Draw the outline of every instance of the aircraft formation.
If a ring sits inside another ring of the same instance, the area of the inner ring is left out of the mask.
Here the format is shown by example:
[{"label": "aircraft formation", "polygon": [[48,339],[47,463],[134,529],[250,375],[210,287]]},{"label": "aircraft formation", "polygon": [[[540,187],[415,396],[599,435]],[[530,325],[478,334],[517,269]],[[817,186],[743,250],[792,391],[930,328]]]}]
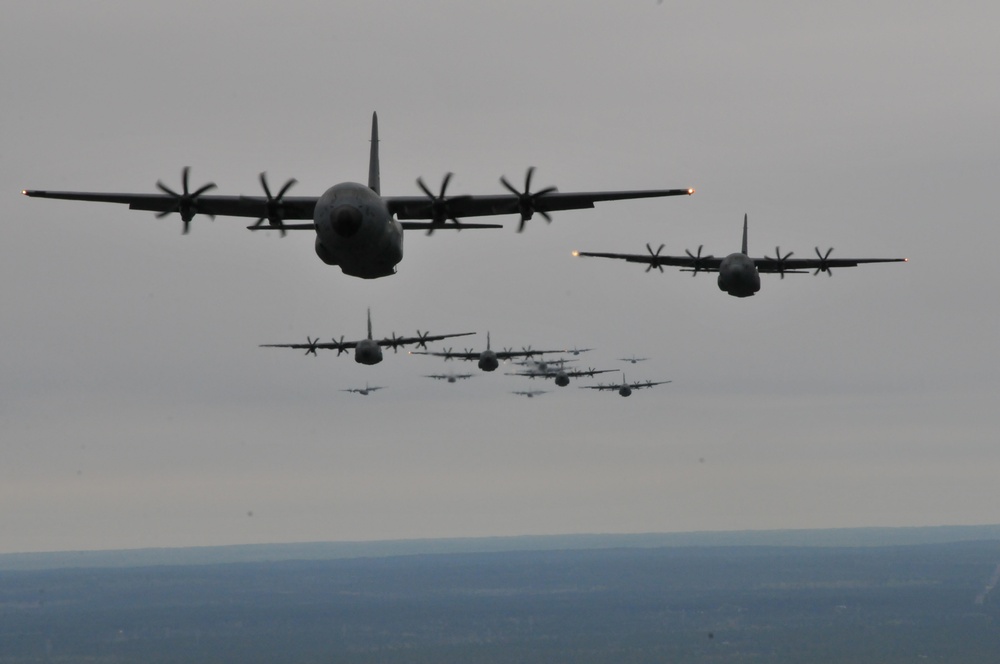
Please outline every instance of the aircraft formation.
[{"label": "aircraft formation", "polygon": [[[290,231],[312,231],[315,235],[315,253],[326,264],[339,267],[345,275],[365,279],[376,279],[395,274],[403,256],[403,235],[405,230],[423,230],[428,236],[439,230],[498,229],[502,224],[468,223],[465,218],[516,214],[519,234],[536,213],[551,223],[552,212],[593,208],[597,202],[692,195],[694,188],[576,192],[560,192],[554,185],[532,190],[535,167],[528,167],[521,190],[503,176],[498,180],[507,193],[480,195],[449,195],[452,173],[445,174],[436,192],[419,176],[416,180],[420,195],[387,196],[381,193],[377,113],[373,113],[367,184],[343,182],[332,185],[319,196],[288,196],[288,192],[298,181],[289,178],[274,194],[264,172],[258,176],[263,195],[210,195],[216,186],[213,182],[191,189],[189,167],[182,168],[180,192],[158,181],[158,193],[134,193],[22,190],[28,197],[125,204],[131,209],[151,211],[159,218],[179,215],[185,235],[198,215],[253,219],[249,231],[275,230],[283,237]],[[506,375],[553,380],[558,387],[568,386],[571,378],[591,377],[618,369],[576,369],[565,366],[590,348],[534,350],[530,347],[493,349],[488,331],[485,349],[428,351],[427,343],[476,333],[468,332],[433,335],[418,330],[415,336],[374,338],[369,309],[367,337],[352,341],[334,338],[329,342],[307,336],[306,343],[268,343],[261,346],[304,350],[306,355],[317,355],[318,350],[335,350],[338,356],[353,349],[355,362],[371,366],[383,361],[383,349],[414,345],[425,350],[409,352],[451,360],[475,361],[482,372],[495,372],[501,362],[524,360],[527,366]],[[573,251],[574,256],[612,258],[646,265],[646,272],[672,265],[695,276],[700,272],[718,273],[718,288],[734,297],[747,298],[761,290],[760,274],[815,274],[867,263],[906,262],[906,258],[831,258],[832,248],[823,253],[815,247],[816,258],[795,258],[776,247],[774,256],[750,257],[747,249],[748,222],[745,214],[741,250],[721,258],[702,254],[703,247],[675,256],[661,254],[664,244],[654,251],[648,242],[644,254]],[[621,383],[580,386],[597,391],[615,391],[624,398],[636,391],[672,381],[626,381],[623,374]],[[451,384],[474,374],[451,373],[425,375]],[[385,386],[344,389],[364,396]],[[513,392],[529,398],[545,392],[537,390]],[[633,356],[618,360],[635,364],[647,359]],[[551,359],[554,354],[568,354],[574,357]]]}]

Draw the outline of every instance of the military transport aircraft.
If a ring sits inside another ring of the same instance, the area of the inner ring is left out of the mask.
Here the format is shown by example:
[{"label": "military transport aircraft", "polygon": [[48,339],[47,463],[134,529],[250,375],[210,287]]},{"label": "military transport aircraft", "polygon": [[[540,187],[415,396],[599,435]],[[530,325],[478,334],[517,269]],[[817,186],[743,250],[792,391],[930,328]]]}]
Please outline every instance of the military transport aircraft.
[{"label": "military transport aircraft", "polygon": [[584,370],[567,370],[559,367],[559,369],[539,370],[530,370],[522,372],[505,373],[505,375],[522,376],[532,378],[552,378],[557,386],[564,387],[568,385],[571,378],[586,376],[591,377],[597,374],[618,371],[618,369],[598,370],[591,368]]},{"label": "military transport aircraft", "polygon": [[[694,189],[649,190],[559,193],[553,186],[531,192],[533,168],[527,170],[523,191],[519,191],[502,176],[500,181],[510,194],[448,196],[447,190],[452,174],[446,174],[438,192],[434,192],[418,177],[417,184],[424,195],[400,196],[382,196],[380,188],[379,151],[377,115],[373,113],[368,180],[367,185],[348,182],[336,184],[319,196],[285,196],[296,180],[290,179],[273,196],[264,173],[259,176],[264,196],[226,196],[206,194],[216,186],[213,182],[190,191],[188,167],[182,170],[180,193],[158,181],[156,186],[161,193],[147,194],[28,190],[21,193],[33,197],[127,204],[129,208],[157,212],[157,218],[177,212],[183,223],[183,233],[187,233],[194,217],[200,213],[213,218],[218,215],[256,219],[250,230],[277,229],[282,235],[291,230],[308,230],[316,232],[315,251],[324,263],[340,267],[344,274],[369,279],[392,275],[403,257],[403,229],[424,229],[428,234],[443,229],[501,228],[496,224],[472,224],[459,221],[460,217],[516,214],[520,216],[519,233],[535,212],[551,222],[550,212],[594,207],[595,202],[694,194]],[[288,224],[288,220],[312,220],[303,224]]]},{"label": "military transport aircraft", "polygon": [[445,380],[449,383],[454,383],[458,380],[467,379],[473,377],[475,374],[467,373],[458,373],[450,372],[446,374],[439,374],[425,375],[424,377],[440,380]]},{"label": "military transport aircraft", "polygon": [[426,348],[426,343],[452,337],[464,336],[476,334],[472,332],[440,335],[431,335],[427,333],[421,333],[418,329],[415,337],[397,337],[393,332],[390,337],[379,340],[373,339],[370,309],[368,309],[368,335],[366,339],[355,341],[344,341],[343,336],[330,342],[320,342],[319,338],[314,340],[307,336],[307,343],[277,344],[261,344],[261,347],[274,347],[304,349],[306,355],[310,354],[317,355],[317,349],[325,349],[336,350],[338,356],[350,349],[355,349],[355,361],[360,364],[371,365],[377,364],[383,360],[382,347],[391,347],[394,352],[398,352],[398,347],[413,344]]},{"label": "military transport aircraft", "polygon": [[544,358],[534,359],[533,358],[520,361],[513,362],[520,366],[528,367],[527,371],[547,371],[551,370],[564,369],[567,363],[575,362],[579,361],[579,358],[562,358],[548,359]]},{"label": "military transport aircraft", "polygon": [[530,390],[526,391],[512,391],[512,394],[524,396],[531,398],[543,394],[547,392],[546,390]]},{"label": "military transport aircraft", "polygon": [[776,273],[781,275],[806,273],[811,269],[815,269],[814,275],[825,272],[832,277],[831,268],[853,267],[863,263],[906,262],[907,258],[871,259],[830,258],[831,248],[824,254],[816,247],[817,258],[791,258],[792,252],[782,256],[780,248],[776,247],[775,257],[751,258],[747,252],[747,215],[744,219],[742,250],[722,258],[702,254],[702,245],[694,255],[688,249],[685,256],[661,256],[663,244],[654,252],[647,242],[647,254],[623,254],[573,251],[573,255],[622,259],[631,262],[645,263],[647,273],[655,267],[663,273],[663,266],[676,266],[695,275],[699,272],[718,272],[718,287],[734,297],[750,297],[760,290],[760,273]]},{"label": "military transport aircraft", "polygon": [[487,336],[487,348],[481,352],[477,352],[471,349],[466,349],[462,352],[454,352],[450,349],[440,352],[409,351],[410,354],[418,354],[442,357],[446,360],[460,359],[466,361],[477,361],[479,368],[484,371],[491,372],[498,368],[500,361],[507,361],[515,357],[523,357],[528,358],[538,355],[565,352],[561,350],[533,350],[530,346],[523,347],[521,351],[515,351],[510,348],[505,348],[500,351],[492,350],[490,346],[490,335],[488,331]]},{"label": "military transport aircraft", "polygon": [[355,393],[367,396],[372,392],[382,389],[385,389],[384,386],[369,386],[366,381],[366,386],[363,388],[350,388],[340,390],[342,391]]},{"label": "military transport aircraft", "polygon": [[616,390],[620,396],[625,397],[630,396],[633,390],[648,388],[658,385],[669,383],[673,381],[661,381],[657,382],[647,381],[627,383],[623,372],[621,384],[604,384],[581,386],[581,389],[592,389],[601,391],[610,390]]},{"label": "military transport aircraft", "polygon": [[641,357],[636,357],[634,354],[630,357],[622,358],[618,358],[619,360],[624,362],[628,362],[632,364],[635,364],[642,361],[645,361],[649,358]]}]

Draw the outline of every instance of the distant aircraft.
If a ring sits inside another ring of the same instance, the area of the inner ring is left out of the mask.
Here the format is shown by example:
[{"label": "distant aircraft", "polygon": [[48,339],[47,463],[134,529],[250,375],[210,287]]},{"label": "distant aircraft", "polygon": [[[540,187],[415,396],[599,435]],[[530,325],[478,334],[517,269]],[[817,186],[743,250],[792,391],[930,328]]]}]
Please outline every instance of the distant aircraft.
[{"label": "distant aircraft", "polygon": [[307,336],[307,344],[261,344],[261,347],[272,347],[306,349],[306,355],[310,354],[317,355],[317,349],[327,349],[336,350],[338,356],[350,349],[355,349],[355,361],[360,364],[371,365],[377,364],[383,360],[382,347],[390,347],[398,353],[398,347],[413,344],[426,348],[426,343],[452,337],[465,336],[475,334],[474,332],[439,335],[432,335],[418,331],[416,337],[396,337],[394,332],[390,337],[379,340],[373,340],[371,318],[369,308],[368,313],[368,335],[366,339],[355,341],[345,341],[342,335],[339,341],[335,339],[331,342],[320,342],[318,338],[314,340]]},{"label": "distant aircraft", "polygon": [[533,398],[534,396],[543,394],[547,392],[546,390],[529,390],[527,391],[513,391],[512,394],[518,395],[525,396],[529,398]]},{"label": "distant aircraft", "polygon": [[641,357],[641,358],[634,356],[623,358],[618,358],[619,360],[624,362],[628,362],[632,364],[635,364],[642,361],[645,361],[649,358]]},{"label": "distant aircraft", "polygon": [[592,377],[596,374],[617,371],[619,370],[598,370],[591,368],[584,370],[567,370],[560,368],[561,369],[538,370],[531,370],[520,372],[506,373],[506,375],[522,376],[532,378],[552,378],[557,386],[564,387],[568,385],[571,378],[586,376]]},{"label": "distant aircraft", "polygon": [[628,383],[623,372],[621,384],[604,384],[581,386],[581,389],[592,389],[601,391],[610,390],[616,390],[620,396],[627,397],[631,395],[633,390],[648,388],[658,385],[669,383],[673,381],[661,381],[657,382],[647,381]]},{"label": "distant aircraft", "polygon": [[574,348],[565,350],[564,352],[568,353],[575,356],[580,354],[586,352],[593,350],[592,348],[585,348],[581,349],[574,346]]},{"label": "distant aircraft", "polygon": [[528,371],[545,371],[561,369],[566,367],[566,363],[577,362],[579,358],[561,358],[549,359],[541,358],[539,359],[529,359],[513,362],[519,366],[523,366],[528,367]]},{"label": "distant aircraft", "polygon": [[[264,173],[259,176],[264,196],[223,196],[206,194],[217,186],[210,183],[191,191],[189,187],[189,168],[182,169],[180,193],[157,181],[158,194],[149,194],[24,190],[22,194],[33,197],[126,204],[132,209],[157,212],[157,218],[179,213],[183,224],[183,233],[187,233],[191,222],[197,214],[257,218],[250,230],[277,229],[282,235],[291,230],[308,230],[316,232],[315,251],[324,264],[339,266],[345,275],[373,279],[394,274],[403,256],[403,229],[425,229],[429,236],[434,230],[500,228],[499,224],[472,224],[459,221],[459,217],[520,214],[519,233],[536,211],[550,222],[550,211],[592,208],[596,202],[694,194],[692,189],[558,193],[553,186],[531,192],[534,168],[527,169],[524,191],[519,191],[502,176],[500,181],[510,194],[447,196],[447,190],[452,174],[446,174],[437,193],[431,191],[420,177],[416,182],[424,195],[406,196],[382,196],[380,190],[379,145],[377,115],[373,113],[368,179],[367,185],[345,182],[330,187],[322,196],[294,197],[285,195],[297,181],[291,178],[273,196]],[[288,224],[287,220],[312,220],[303,224]]]},{"label": "distant aircraft", "polygon": [[342,391],[360,394],[366,396],[372,392],[382,389],[385,389],[384,386],[369,386],[366,381],[366,386],[363,388],[352,388],[342,389]]},{"label": "distant aircraft", "polygon": [[493,351],[490,346],[490,335],[488,331],[487,336],[487,348],[480,353],[468,348],[461,352],[454,352],[449,348],[442,352],[432,352],[410,351],[410,354],[419,354],[442,357],[446,360],[460,359],[466,361],[477,361],[479,368],[484,371],[491,372],[497,369],[500,361],[507,361],[515,357],[531,357],[538,355],[564,352],[560,350],[533,350],[530,346],[522,347],[522,351],[515,351],[510,348],[505,348],[500,351]]},{"label": "distant aircraft", "polygon": [[458,373],[450,372],[446,374],[439,374],[425,375],[424,377],[440,380],[445,380],[449,383],[454,383],[458,380],[471,378],[475,374],[467,373]]},{"label": "distant aircraft", "polygon": [[816,246],[815,251],[818,258],[792,259],[793,252],[781,256],[780,247],[775,248],[776,257],[750,258],[747,252],[747,215],[744,221],[742,250],[720,259],[710,255],[702,256],[702,245],[694,255],[688,249],[685,256],[661,256],[662,243],[655,253],[647,242],[647,254],[623,254],[574,251],[572,255],[623,259],[627,261],[647,264],[647,273],[655,267],[663,273],[663,266],[676,266],[695,275],[699,272],[719,272],[718,285],[720,289],[735,297],[750,297],[760,290],[760,273],[778,273],[783,279],[785,274],[799,274],[815,268],[814,276],[823,271],[832,276],[831,268],[852,267],[864,263],[907,262],[907,258],[875,259],[868,258],[856,259],[830,259],[831,248],[823,255]]}]

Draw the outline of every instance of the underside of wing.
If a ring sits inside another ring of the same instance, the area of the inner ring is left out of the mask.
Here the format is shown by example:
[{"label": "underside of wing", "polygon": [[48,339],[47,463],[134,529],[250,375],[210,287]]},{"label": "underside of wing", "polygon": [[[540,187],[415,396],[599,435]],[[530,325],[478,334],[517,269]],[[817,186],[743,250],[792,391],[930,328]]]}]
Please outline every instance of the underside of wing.
[{"label": "underside of wing", "polygon": [[443,230],[491,229],[496,229],[503,228],[502,224],[461,223],[460,225],[452,224],[442,224],[430,222],[417,222],[405,221],[399,223],[404,230],[426,230],[430,231]]},{"label": "underside of wing", "polygon": [[568,371],[564,373],[570,377],[579,377],[586,376],[590,377],[597,374],[601,373],[614,372],[618,371],[617,369],[611,370],[600,370],[589,369],[585,370],[580,370]]},{"label": "underside of wing", "polygon": [[410,354],[419,355],[426,355],[444,358],[450,360],[460,360],[471,361],[478,360],[480,356],[480,352],[450,352],[446,351],[442,352],[418,351],[410,351]]},{"label": "underside of wing", "polygon": [[[268,199],[261,197],[208,195],[202,193],[196,196],[189,194],[186,200],[183,195],[155,194],[109,193],[32,190],[24,190],[24,195],[31,197],[81,201],[126,204],[131,209],[162,213],[176,212],[183,215],[187,210],[192,214],[203,214],[211,216],[229,216],[255,218],[268,218]],[[312,219],[317,197],[285,197],[282,201],[282,219]]]},{"label": "underside of wing", "polygon": [[664,266],[678,267],[686,270],[708,272],[718,271],[723,259],[708,255],[702,256],[699,249],[698,254],[690,254],[683,256],[666,256],[659,253],[662,249],[663,244],[655,253],[647,243],[647,254],[626,254],[602,252],[591,252],[573,251],[574,256],[610,258],[647,265],[647,271],[657,268],[662,272]]},{"label": "underside of wing", "polygon": [[[438,341],[449,338],[472,335],[476,332],[459,333],[439,335],[419,334],[418,330],[418,336],[408,337],[396,337],[394,334],[387,338],[381,339],[376,342],[379,346],[386,347],[394,347],[418,344],[422,346],[428,342]],[[434,354],[432,353],[414,353],[417,354]]]},{"label": "underside of wing", "polygon": [[260,344],[260,347],[271,347],[284,348],[303,349],[309,351],[316,349],[343,350],[356,348],[358,341],[351,341],[339,342],[335,341],[333,342],[297,343],[283,344]]},{"label": "underside of wing", "polygon": [[[553,191],[528,195],[529,199],[513,194],[458,196],[445,198],[449,215],[457,217],[470,217],[509,214],[536,213],[540,214],[557,211],[592,208],[596,202],[645,198],[688,195],[693,193],[693,189],[672,189],[668,190],[648,190],[564,193]],[[385,198],[389,211],[401,219],[433,219],[435,215],[434,203],[428,196],[397,196]]]},{"label": "underside of wing", "polygon": [[907,262],[907,258],[830,258],[832,249],[823,254],[816,248],[817,258],[792,258],[790,253],[782,258],[778,252],[776,257],[752,258],[759,272],[785,274],[806,273],[810,270],[814,270],[814,274],[821,272],[829,273],[832,268],[856,267],[861,264],[874,263]]}]

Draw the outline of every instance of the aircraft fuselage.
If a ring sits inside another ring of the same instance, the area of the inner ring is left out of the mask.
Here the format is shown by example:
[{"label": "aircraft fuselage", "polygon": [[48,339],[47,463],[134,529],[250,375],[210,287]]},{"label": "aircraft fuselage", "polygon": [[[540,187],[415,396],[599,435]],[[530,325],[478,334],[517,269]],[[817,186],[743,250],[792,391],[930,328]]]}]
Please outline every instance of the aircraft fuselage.
[{"label": "aircraft fuselage", "polygon": [[618,392],[622,397],[626,397],[631,396],[632,390],[628,385],[624,385],[619,388]]},{"label": "aircraft fuselage", "polygon": [[499,362],[495,351],[489,350],[485,350],[480,355],[478,362],[478,367],[484,371],[491,372],[497,369],[499,365]]},{"label": "aircraft fuselage", "polygon": [[370,279],[391,275],[403,256],[403,231],[399,222],[392,217],[383,198],[366,185],[348,182],[332,186],[319,198],[314,210],[314,220],[317,232],[316,253],[326,264],[339,266],[346,275]]},{"label": "aircraft fuselage", "polygon": [[371,365],[377,364],[381,362],[383,358],[383,354],[382,349],[377,342],[369,338],[358,342],[355,349],[355,361],[360,364]]},{"label": "aircraft fuselage", "polygon": [[718,285],[720,289],[735,297],[750,297],[760,290],[760,275],[752,259],[743,253],[733,253],[724,258],[719,266]]}]

